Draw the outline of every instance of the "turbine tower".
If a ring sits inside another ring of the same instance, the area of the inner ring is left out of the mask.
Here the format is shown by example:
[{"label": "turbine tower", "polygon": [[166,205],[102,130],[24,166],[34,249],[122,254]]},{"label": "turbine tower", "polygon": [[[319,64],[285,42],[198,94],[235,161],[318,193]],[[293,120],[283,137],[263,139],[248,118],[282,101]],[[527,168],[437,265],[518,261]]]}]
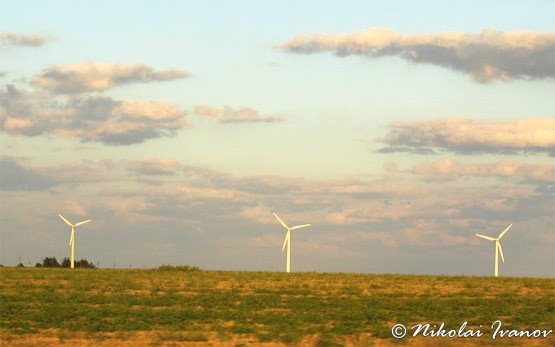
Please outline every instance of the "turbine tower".
[{"label": "turbine tower", "polygon": [[71,231],[69,244],[71,248],[70,249],[70,260],[71,268],[74,268],[74,261],[75,241],[75,228],[91,221],[90,219],[85,221],[80,222],[75,224],[70,223],[69,221],[60,214],[59,213],[59,217],[67,224],[71,227]]},{"label": "turbine tower", "polygon": [[501,258],[504,263],[504,257],[502,249],[500,242],[500,240],[505,234],[512,226],[514,224],[510,224],[506,229],[501,232],[497,238],[495,238],[479,234],[474,234],[477,236],[490,241],[494,241],[495,252],[494,269],[494,276],[498,278],[498,263],[499,253],[501,256]]},{"label": "turbine tower", "polygon": [[310,226],[312,224],[307,224],[295,226],[290,228],[286,224],[276,213],[273,213],[274,215],[285,229],[287,230],[285,238],[282,249],[282,251],[284,251],[287,244],[287,253],[286,268],[286,272],[289,273],[290,272],[291,254],[291,231],[294,230]]}]

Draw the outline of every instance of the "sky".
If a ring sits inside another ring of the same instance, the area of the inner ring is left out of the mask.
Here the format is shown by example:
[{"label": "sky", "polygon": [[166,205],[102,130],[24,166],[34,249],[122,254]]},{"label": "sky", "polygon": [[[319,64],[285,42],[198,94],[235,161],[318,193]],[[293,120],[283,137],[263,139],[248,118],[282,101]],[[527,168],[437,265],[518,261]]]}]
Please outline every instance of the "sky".
[{"label": "sky", "polygon": [[550,277],[555,276],[555,46],[554,1],[441,1],[161,1],[79,1],[19,1],[5,4],[0,19],[0,263],[7,265],[69,255],[69,228],[58,216],[59,212],[72,222],[93,219],[76,230],[76,258],[97,262],[103,267],[154,267],[164,264],[190,264],[206,269],[284,271],[286,254],[280,250],[286,233],[271,213],[276,212],[290,225],[311,223],[312,227],[292,232],[292,271],[472,275],[492,275],[494,243],[474,236],[478,233],[495,237],[510,224],[514,224],[501,241],[506,261],[500,265],[501,276]]}]

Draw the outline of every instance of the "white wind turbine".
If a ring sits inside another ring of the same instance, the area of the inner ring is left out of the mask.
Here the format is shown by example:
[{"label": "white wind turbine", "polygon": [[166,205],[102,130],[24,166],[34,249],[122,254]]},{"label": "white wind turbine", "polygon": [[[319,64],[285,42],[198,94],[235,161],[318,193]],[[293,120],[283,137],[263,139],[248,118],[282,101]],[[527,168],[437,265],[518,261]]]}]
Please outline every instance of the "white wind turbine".
[{"label": "white wind turbine", "polygon": [[501,232],[497,238],[495,238],[479,234],[474,234],[477,236],[490,241],[494,241],[495,253],[494,272],[494,276],[498,278],[498,263],[499,253],[501,256],[501,258],[504,263],[504,257],[501,245],[499,240],[503,237],[506,232],[511,228],[513,224],[510,224],[506,229]]},{"label": "white wind turbine", "polygon": [[286,224],[276,213],[273,213],[274,215],[282,225],[287,231],[283,245],[282,250],[283,252],[285,249],[286,244],[287,246],[287,251],[286,272],[289,273],[290,271],[291,249],[291,231],[294,230],[310,226],[312,224],[307,224],[295,226],[290,228]]},{"label": "white wind turbine", "polygon": [[75,224],[70,223],[69,221],[60,214],[59,213],[59,217],[67,224],[71,227],[71,231],[69,245],[71,246],[71,250],[70,257],[71,268],[74,268],[74,261],[75,241],[75,228],[91,221],[90,219],[85,221],[80,222]]}]

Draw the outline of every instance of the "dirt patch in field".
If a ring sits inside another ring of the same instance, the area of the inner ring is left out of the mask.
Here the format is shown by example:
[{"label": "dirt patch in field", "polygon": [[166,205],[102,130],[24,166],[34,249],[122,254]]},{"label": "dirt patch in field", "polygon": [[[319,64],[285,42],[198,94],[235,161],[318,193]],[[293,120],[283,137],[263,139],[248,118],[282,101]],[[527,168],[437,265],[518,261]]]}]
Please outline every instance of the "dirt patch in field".
[{"label": "dirt patch in field", "polygon": [[[221,338],[217,333],[207,332],[201,336],[202,341],[187,341],[188,338],[198,338],[187,332],[171,332],[149,331],[89,334],[82,332],[70,332],[53,329],[47,329],[34,334],[12,335],[0,332],[0,343],[15,347],[30,346],[167,346],[190,346],[194,347],[215,346],[259,346],[270,347],[293,346],[317,346],[338,344],[347,347],[367,346],[390,347],[405,346],[416,347],[439,346],[461,346],[466,347],[491,345],[492,339],[441,339],[419,338],[407,338],[402,340],[382,339],[373,338],[371,334],[364,334],[326,339],[319,335],[307,335],[299,341],[292,343],[287,343],[274,341],[266,342],[260,342],[254,336],[238,335]],[[507,339],[494,341],[496,346],[520,346],[541,347],[553,345],[554,338],[546,339]]]},{"label": "dirt patch in field", "polygon": [[[259,342],[255,337],[245,336],[234,336],[224,339],[219,338],[217,334],[213,333],[207,333],[203,339],[205,341],[179,341],[188,337],[186,332],[170,332],[144,331],[129,333],[115,333],[87,334],[83,332],[66,332],[54,329],[49,329],[33,334],[16,335],[0,334],[0,343],[15,347],[32,346],[98,346],[102,347],[113,346],[192,346],[196,347],[213,346],[235,346],[239,345],[252,346],[279,347],[287,345],[280,342]],[[312,344],[302,344],[303,346]]]}]

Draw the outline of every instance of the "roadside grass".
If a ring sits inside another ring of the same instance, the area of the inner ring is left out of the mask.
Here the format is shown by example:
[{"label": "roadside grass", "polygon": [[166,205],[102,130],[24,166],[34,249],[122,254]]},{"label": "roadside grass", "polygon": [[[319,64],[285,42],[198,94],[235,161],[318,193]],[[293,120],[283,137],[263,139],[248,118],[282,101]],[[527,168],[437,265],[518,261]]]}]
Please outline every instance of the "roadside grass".
[{"label": "roadside grass", "polygon": [[[72,333],[85,333],[91,339],[118,338],[122,340],[138,332],[154,332],[154,342],[204,342],[213,340],[215,335],[220,341],[239,340],[265,342],[298,343],[312,336],[315,345],[328,346],[341,345],[348,341],[387,341],[396,344],[391,334],[392,325],[403,322],[407,327],[421,323],[440,324],[444,321],[448,329],[457,328],[466,320],[469,328],[477,329],[481,324],[483,333],[488,335],[491,323],[499,319],[505,328],[520,329],[555,329],[555,279],[428,276],[351,274],[200,271],[195,268],[166,266],[153,270],[22,269],[0,268],[0,328],[5,340],[55,330],[60,340],[70,339]],[[508,341],[518,345],[527,345],[525,338]],[[550,346],[554,340],[551,336],[545,342]]]}]

